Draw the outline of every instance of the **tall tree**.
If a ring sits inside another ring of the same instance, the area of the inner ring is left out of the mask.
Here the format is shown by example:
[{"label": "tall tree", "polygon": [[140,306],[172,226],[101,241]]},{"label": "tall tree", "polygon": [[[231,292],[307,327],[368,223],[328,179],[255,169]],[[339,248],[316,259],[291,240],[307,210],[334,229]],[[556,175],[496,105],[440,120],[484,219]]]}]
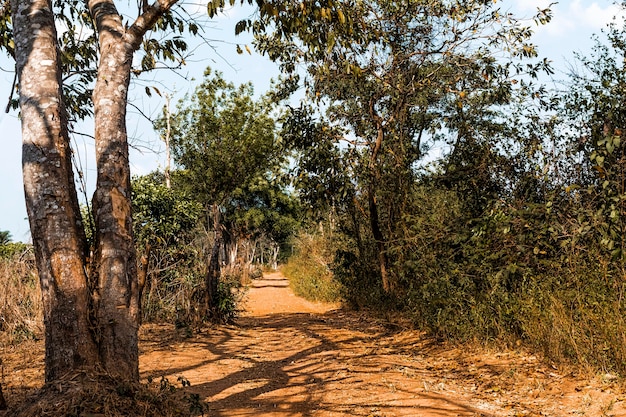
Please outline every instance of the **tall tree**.
[{"label": "tall tree", "polygon": [[[212,75],[211,70],[207,68],[204,80],[194,93],[189,104],[182,100],[178,107],[178,113],[171,117],[171,139],[173,154],[176,164],[183,169],[182,176],[192,193],[205,208],[208,228],[214,235],[213,244],[208,261],[205,304],[207,316],[211,318],[217,305],[217,289],[220,272],[219,255],[224,242],[225,225],[223,219],[226,204],[233,199],[235,192],[279,165],[284,155],[278,138],[275,133],[275,121],[271,116],[273,105],[268,99],[253,100],[253,89],[249,83],[238,87],[225,81],[219,73]],[[166,119],[157,124],[166,130]]]},{"label": "tall tree", "polygon": [[[174,21],[168,12],[177,0],[160,0],[145,6],[133,22],[125,22],[112,0],[89,1],[85,10],[80,2],[54,3],[49,0],[10,0],[12,38],[2,43],[16,59],[23,140],[23,169],[27,210],[43,295],[46,353],[46,381],[62,378],[72,371],[102,369],[117,378],[139,380],[137,334],[139,322],[141,289],[138,282],[132,232],[126,108],[134,53],[139,49],[147,31],[158,25],[165,28]],[[93,199],[96,233],[94,250],[90,255],[82,224],[71,161],[70,139],[68,126],[70,110],[72,115],[80,117],[93,113],[97,164],[97,184]],[[69,68],[94,65],[97,56],[97,68],[91,67],[96,81],[93,90],[83,82],[79,101],[67,88],[65,94],[63,81]],[[78,29],[92,21],[95,32],[91,49],[83,43],[78,62],[70,54],[69,39],[79,39]],[[56,31],[55,11],[64,16],[69,28],[62,36]],[[84,110],[91,100],[94,110]],[[171,46],[170,53],[183,45]]]},{"label": "tall tree", "polygon": [[[353,175],[367,210],[370,237],[375,241],[378,273],[384,292],[393,292],[395,278],[390,271],[390,242],[397,241],[415,177],[415,163],[421,159],[426,140],[450,132],[458,132],[459,141],[469,139],[468,131],[462,133],[462,113],[477,104],[484,112],[493,104],[506,102],[512,86],[512,78],[522,72],[535,72],[546,63],[528,67],[519,62],[507,63],[495,59],[506,51],[513,59],[536,56],[534,47],[527,42],[532,31],[510,14],[503,15],[494,1],[463,1],[375,0],[377,1],[331,3],[319,12],[319,18],[309,26],[295,26],[293,32],[276,31],[270,33],[253,24],[259,48],[281,62],[286,70],[296,68],[297,61],[304,60],[308,66],[310,99],[322,103],[330,122],[344,127],[344,134],[335,136],[353,151],[343,153],[352,157]],[[308,7],[302,3],[272,3],[278,15],[285,19],[298,7]],[[536,20],[542,22],[549,20],[549,10],[541,10]],[[300,43],[292,42],[293,35],[298,37]]]}]

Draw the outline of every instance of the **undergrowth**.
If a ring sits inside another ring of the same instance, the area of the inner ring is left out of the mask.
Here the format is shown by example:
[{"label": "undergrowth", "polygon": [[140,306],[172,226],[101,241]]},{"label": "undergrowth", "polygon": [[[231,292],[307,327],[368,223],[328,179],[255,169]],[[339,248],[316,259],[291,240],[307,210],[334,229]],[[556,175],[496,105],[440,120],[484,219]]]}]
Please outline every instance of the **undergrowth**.
[{"label": "undergrowth", "polygon": [[[0,257],[0,341],[5,344],[18,344],[27,340],[40,339],[43,334],[43,317],[41,293],[34,257],[32,250],[28,245],[19,244],[20,250],[4,251]],[[151,266],[148,275],[148,282],[143,293],[143,322],[163,322],[172,323],[181,328],[189,328],[200,325],[208,319],[199,315],[198,305],[204,286],[204,272],[201,268],[201,263],[195,259],[186,265],[181,262],[177,267],[169,267],[159,273],[158,267]],[[215,314],[211,321],[221,323],[231,322],[236,319],[240,311],[239,305],[245,293],[245,289],[241,284],[243,278],[241,269],[225,268],[218,287],[218,303]],[[257,268],[251,274],[256,274]]]},{"label": "undergrowth", "polygon": [[43,330],[42,324],[43,316],[41,300],[41,293],[33,255],[31,250],[25,244],[20,251],[5,252],[4,256],[0,256],[0,330],[6,343],[18,343],[25,340],[41,337]]},{"label": "undergrowth", "polygon": [[295,238],[295,253],[281,269],[283,273],[288,279],[291,287],[295,294],[309,300],[314,301],[334,302],[340,299],[341,286],[333,277],[330,267],[334,254],[331,244],[332,240],[328,238],[320,238],[304,233]]},{"label": "undergrowth", "polygon": [[146,384],[134,383],[116,380],[107,375],[77,373],[71,377],[46,385],[21,403],[9,410],[13,417],[50,417],[54,416],[77,417],[95,416],[104,417],[151,416],[175,417],[204,416],[207,411],[207,405],[199,400],[198,396],[187,392],[186,388],[191,385],[184,377],[179,377],[176,384],[163,377],[157,381],[151,380]]},{"label": "undergrowth", "polygon": [[[297,251],[284,270],[296,292],[311,299],[329,299],[318,295],[340,290],[346,305],[386,317],[400,318],[440,339],[513,347],[523,345],[539,353],[553,363],[573,364],[588,372],[610,372],[626,377],[626,270],[623,262],[604,249],[589,209],[578,205],[579,217],[564,216],[564,212],[575,209],[575,204],[562,203],[560,213],[549,204],[526,205],[521,207],[495,206],[478,219],[464,219],[461,201],[452,191],[419,191],[419,209],[403,218],[403,234],[388,251],[389,269],[394,285],[392,292],[384,293],[371,250],[373,244],[350,245],[345,236],[337,236],[334,242],[322,234],[305,235],[296,242]],[[364,259],[359,253],[369,254]]]}]

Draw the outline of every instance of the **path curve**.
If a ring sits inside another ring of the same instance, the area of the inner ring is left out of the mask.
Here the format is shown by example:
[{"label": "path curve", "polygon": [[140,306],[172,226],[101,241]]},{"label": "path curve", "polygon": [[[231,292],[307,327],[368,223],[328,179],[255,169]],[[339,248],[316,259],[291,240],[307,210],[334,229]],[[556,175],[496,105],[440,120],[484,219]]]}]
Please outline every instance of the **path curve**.
[{"label": "path curve", "polygon": [[335,305],[312,303],[295,296],[281,274],[273,273],[253,282],[244,305],[246,310],[236,325],[214,327],[185,339],[175,335],[170,326],[146,326],[142,332],[140,364],[143,378],[159,378],[165,375],[171,382],[182,376],[191,383],[190,390],[209,406],[208,415],[216,417],[264,416],[268,417],[349,416],[377,417],[414,416],[426,417],[455,416],[536,416],[601,415],[602,407],[611,407],[611,416],[625,416],[623,401],[618,395],[543,367],[536,357],[517,352],[486,353],[437,344],[415,331],[392,331],[365,315],[342,310]]}]

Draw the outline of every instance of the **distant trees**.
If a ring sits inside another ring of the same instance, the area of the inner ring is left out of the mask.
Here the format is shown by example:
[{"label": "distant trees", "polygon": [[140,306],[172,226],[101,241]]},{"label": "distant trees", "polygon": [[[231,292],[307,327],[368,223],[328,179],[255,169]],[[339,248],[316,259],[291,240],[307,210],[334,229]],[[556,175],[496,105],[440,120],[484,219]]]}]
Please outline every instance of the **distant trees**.
[{"label": "distant trees", "polygon": [[30,245],[25,244],[20,242],[13,242],[10,231],[0,231],[0,258],[10,259],[17,255],[23,254],[30,249]]},{"label": "distant trees", "polygon": [[[281,171],[286,159],[286,150],[276,132],[276,123],[273,116],[278,103],[272,103],[267,96],[254,101],[252,86],[248,84],[237,86],[226,82],[219,73],[213,75],[207,68],[204,79],[191,97],[180,102],[170,121],[172,151],[176,165],[180,168],[173,183],[184,190],[204,208],[204,223],[208,232],[212,233],[212,243],[207,265],[205,292],[203,301],[206,317],[215,316],[218,303],[218,286],[222,261],[234,262],[241,244],[245,241],[252,241],[264,237],[279,245],[291,232],[288,228],[294,221],[294,207],[284,188]],[[156,125],[161,129],[166,128],[165,120],[160,120]],[[253,256],[256,245],[251,250]]]}]

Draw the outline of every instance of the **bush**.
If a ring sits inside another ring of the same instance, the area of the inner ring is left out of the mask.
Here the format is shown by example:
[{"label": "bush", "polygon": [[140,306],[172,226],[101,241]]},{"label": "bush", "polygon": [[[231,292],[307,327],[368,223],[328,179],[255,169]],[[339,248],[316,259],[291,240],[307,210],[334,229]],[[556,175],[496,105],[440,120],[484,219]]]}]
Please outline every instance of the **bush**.
[{"label": "bush", "polygon": [[19,258],[25,255],[30,257],[31,253],[31,246],[20,242],[11,242],[0,245],[0,259],[8,260],[12,260],[16,258]]},{"label": "bush", "polygon": [[626,376],[626,306],[622,297],[626,289],[626,284],[623,279],[623,272],[614,267],[598,249],[589,248],[585,251],[573,254],[568,263],[552,269],[548,273],[535,277],[530,283],[521,301],[520,321],[524,336],[529,343],[545,353],[547,357],[555,361],[566,361],[580,364],[592,370],[614,371]]},{"label": "bush", "polygon": [[203,317],[201,303],[205,302],[205,277],[206,273],[200,252],[195,252],[192,247],[188,247],[185,254],[177,254],[178,264],[167,264],[165,270],[149,269],[147,287],[144,292],[143,305],[143,319],[148,322],[167,322],[174,323],[180,328],[195,327],[207,321],[215,323],[224,323],[231,322],[240,314],[238,306],[244,294],[241,271],[230,268],[223,270],[218,287],[218,303],[212,317]]},{"label": "bush", "polygon": [[296,295],[312,301],[334,302],[340,300],[341,286],[334,278],[330,267],[333,257],[333,246],[330,239],[320,236],[303,233],[295,239],[294,246],[295,253],[282,268],[282,272],[289,279],[290,285]]}]

